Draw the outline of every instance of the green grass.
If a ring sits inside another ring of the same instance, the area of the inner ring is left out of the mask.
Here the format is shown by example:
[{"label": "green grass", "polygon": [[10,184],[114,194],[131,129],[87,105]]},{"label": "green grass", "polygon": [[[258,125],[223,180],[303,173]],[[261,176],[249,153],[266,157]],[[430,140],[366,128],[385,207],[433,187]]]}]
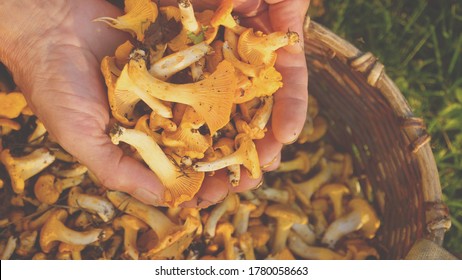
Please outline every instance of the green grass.
[{"label": "green grass", "polygon": [[449,206],[452,218],[452,229],[446,234],[445,247],[455,254],[462,255],[462,52],[462,4],[459,0],[436,1],[414,0],[410,1],[374,0],[324,0],[325,10],[324,15],[312,17],[364,51],[370,51],[376,55],[386,67],[387,74],[393,79],[408,101],[416,116],[424,117],[432,140],[432,146],[439,171],[445,202]]}]

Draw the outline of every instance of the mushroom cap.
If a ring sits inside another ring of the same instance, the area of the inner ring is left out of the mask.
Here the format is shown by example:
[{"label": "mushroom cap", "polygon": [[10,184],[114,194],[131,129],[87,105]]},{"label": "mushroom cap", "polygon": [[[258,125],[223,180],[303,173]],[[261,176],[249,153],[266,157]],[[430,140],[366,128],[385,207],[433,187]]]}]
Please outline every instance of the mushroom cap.
[{"label": "mushroom cap", "polygon": [[361,229],[361,231],[366,238],[370,239],[374,237],[377,231],[380,226],[380,220],[377,216],[376,212],[372,206],[369,202],[362,198],[354,198],[349,201],[348,206],[353,211],[359,211],[370,217],[366,223],[365,223]]},{"label": "mushroom cap", "polygon": [[14,119],[20,115],[22,110],[27,106],[27,103],[25,99],[23,94],[19,92],[12,92],[10,93],[0,92],[0,118]]},{"label": "mushroom cap", "polygon": [[324,198],[336,196],[342,196],[350,193],[350,189],[343,184],[335,183],[331,183],[323,186],[317,191],[316,197],[320,197]]},{"label": "mushroom cap", "polygon": [[61,193],[54,185],[55,180],[55,176],[51,174],[42,174],[37,180],[34,186],[34,192],[37,199],[41,202],[50,205],[55,203],[58,199]]},{"label": "mushroom cap", "polygon": [[266,215],[275,218],[279,221],[283,221],[300,224],[303,224],[307,222],[307,218],[306,215],[288,205],[282,204],[273,204],[269,206],[268,206],[265,211]]},{"label": "mushroom cap", "polygon": [[[213,27],[217,27],[220,25],[224,24],[226,21],[231,15],[231,13],[233,9],[233,1],[231,0],[222,0],[219,6],[216,10],[211,20],[210,19],[210,23]],[[235,26],[235,21],[234,24]]]},{"label": "mushroom cap", "polygon": [[43,226],[40,232],[40,246],[45,253],[49,253],[53,247],[57,244],[58,240],[57,235],[58,237],[58,231],[62,230],[63,225],[62,223],[66,220],[68,216],[67,212],[63,209],[57,209],[50,214],[47,221]]}]

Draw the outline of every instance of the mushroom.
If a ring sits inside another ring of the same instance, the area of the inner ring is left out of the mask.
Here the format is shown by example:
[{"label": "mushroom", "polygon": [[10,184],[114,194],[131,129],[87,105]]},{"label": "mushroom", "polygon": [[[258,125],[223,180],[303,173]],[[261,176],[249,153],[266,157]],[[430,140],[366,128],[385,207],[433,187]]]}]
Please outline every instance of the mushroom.
[{"label": "mushroom", "polygon": [[51,170],[52,174],[58,177],[65,178],[75,178],[83,175],[89,170],[86,166],[79,163],[75,163],[70,166],[70,168],[64,168],[61,166],[52,166]]},{"label": "mushroom", "polygon": [[295,258],[291,251],[286,247],[277,253],[269,255],[264,259],[266,260],[295,260]]},{"label": "mushroom", "polygon": [[6,244],[3,250],[0,255],[0,260],[9,260],[13,254],[16,248],[18,242],[18,238],[13,236],[10,236],[8,239]]},{"label": "mushroom", "polygon": [[99,22],[103,22],[109,25],[114,28],[129,32],[140,42],[144,40],[144,33],[148,28],[157,18],[158,14],[158,10],[157,5],[150,0],[125,0],[125,14],[116,18],[116,19],[108,17],[101,17],[93,20]]},{"label": "mushroom", "polygon": [[0,120],[1,118],[12,119],[17,118],[21,113],[21,112],[27,105],[26,101],[23,94],[19,92],[12,92],[10,93],[0,92]]},{"label": "mushroom", "polygon": [[233,193],[228,195],[223,202],[215,206],[211,212],[204,226],[204,237],[207,239],[212,239],[216,233],[216,229],[218,222],[222,216],[226,213],[235,213],[238,209],[240,202],[239,196]]},{"label": "mushroom", "polygon": [[329,209],[328,203],[326,199],[319,198],[312,200],[310,207],[310,215],[314,218],[314,222],[312,223],[314,226],[314,230],[317,238],[320,238],[324,233],[328,226],[328,223],[325,215]]},{"label": "mushroom", "polygon": [[19,238],[19,244],[15,251],[17,255],[24,257],[31,256],[35,251],[35,245],[38,233],[39,232],[35,230],[33,231],[24,231],[20,233]]},{"label": "mushroom", "polygon": [[238,209],[236,213],[233,217],[233,225],[235,229],[235,235],[239,236],[247,232],[250,213],[250,212],[254,210],[258,207],[252,203],[248,201],[241,201],[239,205]]},{"label": "mushroom", "polygon": [[115,62],[115,64],[118,69],[123,69],[123,68],[127,62],[128,64],[129,56],[134,47],[134,45],[129,41],[131,40],[128,40],[116,48],[114,56]]},{"label": "mushroom", "polygon": [[43,226],[40,233],[40,246],[45,253],[49,253],[56,244],[57,240],[58,241],[74,245],[86,245],[96,241],[100,239],[104,236],[104,231],[101,229],[93,229],[83,232],[75,231],[65,226],[63,222],[67,217],[68,215],[66,211],[62,209],[58,209],[50,214],[49,218]]},{"label": "mushroom", "polygon": [[239,60],[235,55],[232,48],[230,46],[227,40],[223,44],[222,51],[224,59],[225,59],[231,63],[232,63],[234,67],[241,71],[245,76],[252,77],[257,77],[262,70],[264,69],[264,65],[255,65],[249,64]]},{"label": "mushroom", "polygon": [[270,118],[272,112],[273,104],[273,97],[271,96],[261,97],[261,105],[256,111],[251,120],[248,124],[243,119],[235,118],[236,129],[237,129],[239,133],[244,133],[249,135],[251,139],[260,139],[264,138],[266,131],[267,131],[266,126]]},{"label": "mushroom", "polygon": [[336,153],[329,157],[329,160],[332,167],[332,172],[333,176],[337,179],[338,182],[346,182],[353,174],[353,161],[351,155],[342,153]]},{"label": "mushroom", "polygon": [[250,177],[255,179],[261,177],[261,170],[258,156],[256,148],[254,143],[250,137],[246,134],[238,134],[235,139],[236,143],[238,147],[236,151],[228,155],[211,162],[198,162],[193,165],[194,170],[202,172],[215,171],[231,165],[242,164],[248,170]]},{"label": "mushroom", "polygon": [[327,184],[323,186],[317,191],[316,196],[318,197],[325,198],[329,198],[333,206],[334,214],[335,219],[338,219],[343,213],[343,197],[344,195],[348,195],[350,193],[349,188],[342,184],[334,183],[330,184]]},{"label": "mushroom", "polygon": [[327,229],[322,239],[322,243],[327,244],[330,248],[334,247],[339,239],[352,232],[360,231],[365,238],[370,239],[374,237],[376,232],[380,226],[380,221],[371,205],[364,199],[360,198],[353,198],[348,202],[348,207],[351,211],[347,214],[332,222]]},{"label": "mushroom", "polygon": [[281,162],[276,172],[284,172],[299,171],[303,174],[307,174],[311,170],[324,154],[324,149],[321,147],[313,154],[305,150],[298,150],[295,155],[295,157],[291,160]]},{"label": "mushroom", "polygon": [[283,250],[286,245],[287,238],[291,227],[295,224],[300,224],[307,223],[307,217],[301,212],[296,210],[290,206],[282,204],[274,204],[267,207],[265,211],[266,215],[275,219],[277,223],[276,230],[272,243],[272,254],[275,254]]},{"label": "mushroom", "polygon": [[259,225],[257,226],[252,226],[248,228],[248,231],[251,235],[255,251],[257,253],[261,256],[265,256],[269,254],[268,249],[266,245],[272,236],[268,227],[263,225]]},{"label": "mushroom", "polygon": [[241,249],[244,254],[245,261],[246,260],[256,260],[256,256],[255,255],[253,241],[252,236],[249,232],[245,232],[238,237],[238,241],[240,249]]},{"label": "mushroom", "polygon": [[238,52],[242,60],[248,63],[255,65],[264,64],[270,66],[274,64],[276,57],[276,50],[285,46],[292,45],[299,42],[299,37],[297,33],[292,31],[284,32],[275,32],[265,35],[259,32],[256,35],[251,28],[244,31],[240,36],[238,42]]},{"label": "mushroom", "polygon": [[122,253],[123,257],[128,259],[137,260],[139,257],[139,252],[137,246],[137,236],[139,231],[146,230],[148,227],[148,225],[139,219],[135,217],[128,215],[124,215],[117,218],[113,221],[113,225],[115,230],[123,229],[124,233],[124,253]]},{"label": "mushroom", "polygon": [[58,200],[61,193],[66,189],[75,186],[79,185],[84,179],[84,175],[80,175],[80,176],[62,179],[56,179],[54,175],[48,173],[44,173],[39,177],[34,185],[34,193],[37,199],[41,202],[50,205],[54,204]]},{"label": "mushroom", "polygon": [[85,249],[86,245],[77,245],[65,243],[60,243],[58,248],[58,252],[64,255],[65,254],[70,254],[71,258],[71,260],[82,260],[81,254],[81,250],[82,251]]},{"label": "mushroom", "polygon": [[[234,140],[230,138],[224,137],[218,140],[214,145],[214,150],[219,151],[223,156],[227,156],[231,154],[235,151],[234,146]],[[238,164],[234,164],[227,167],[228,171],[228,179],[232,186],[235,187],[239,185],[240,179],[240,165]]]},{"label": "mushroom", "polygon": [[121,245],[123,241],[123,238],[119,235],[114,235],[111,239],[110,244],[107,250],[103,252],[103,259],[110,260],[114,259],[115,256]]},{"label": "mushroom", "polygon": [[304,242],[303,239],[296,234],[291,232],[288,239],[288,248],[296,255],[304,259],[309,260],[337,260],[348,259],[348,255],[344,256],[333,251],[327,248],[314,246],[309,245]]},{"label": "mushroom", "polygon": [[105,223],[112,219],[115,215],[115,210],[112,204],[104,198],[99,196],[91,195],[83,193],[82,189],[76,186],[71,189],[68,195],[68,205],[72,208],[82,209],[87,211],[91,213],[97,214]]},{"label": "mushroom", "polygon": [[263,200],[267,200],[283,204],[288,204],[294,201],[295,200],[295,196],[291,188],[283,189],[279,189],[266,186],[268,185],[264,185],[261,187],[254,191],[255,195],[260,199]]},{"label": "mushroom", "polygon": [[150,248],[148,252],[142,254],[142,258],[149,259],[161,258],[174,254],[175,258],[179,253],[183,253],[179,249],[185,249],[189,246],[188,242],[192,240],[198,227],[201,222],[193,218],[188,218],[182,226],[177,225],[159,210],[152,206],[148,206],[129,196],[123,193],[114,191],[110,191],[106,193],[109,199],[118,209],[138,218],[150,226],[151,229],[157,234],[158,242],[154,248]]},{"label": "mushroom", "polygon": [[211,73],[215,72],[219,63],[223,61],[224,60],[223,53],[223,45],[224,45],[223,41],[219,40],[216,40],[212,42],[210,46],[213,48],[213,51],[205,56],[206,60],[206,68],[209,73]]},{"label": "mushroom", "polygon": [[153,131],[158,131],[161,129],[165,131],[172,132],[177,130],[177,126],[176,123],[171,120],[160,115],[153,111],[149,116],[149,128]]},{"label": "mushroom", "polygon": [[222,241],[224,246],[224,251],[225,259],[228,260],[234,260],[236,259],[236,255],[234,249],[234,245],[235,241],[232,235],[234,231],[234,228],[232,224],[228,222],[224,222],[217,225],[216,232],[216,236],[215,238]]},{"label": "mushroom", "polygon": [[21,125],[17,122],[10,119],[6,119],[0,118],[0,136],[7,135],[12,131],[17,131],[21,129]]},{"label": "mushroom", "polygon": [[315,244],[316,240],[316,235],[312,228],[310,224],[306,223],[307,224],[294,224],[291,228],[291,230],[297,234],[306,244],[311,245]]},{"label": "mushroom", "polygon": [[120,141],[125,142],[135,147],[148,166],[153,170],[165,187],[164,199],[167,204],[174,207],[185,201],[189,200],[196,194],[200,187],[204,178],[204,173],[185,170],[181,170],[178,165],[172,162],[153,139],[143,132],[132,129],[126,129],[116,125],[111,131],[111,139],[114,144],[118,144]]},{"label": "mushroom", "polygon": [[34,254],[32,258],[30,259],[35,260],[47,260],[48,258],[46,254],[42,252],[37,252],[39,253]]},{"label": "mushroom", "polygon": [[331,168],[328,162],[323,158],[320,163],[321,170],[315,175],[311,178],[303,182],[299,183],[294,183],[290,178],[286,182],[294,191],[297,197],[303,205],[309,206],[312,196],[321,186],[329,181],[331,177]]},{"label": "mushroom", "polygon": [[[138,102],[142,101],[148,105],[153,111],[162,116],[168,118],[172,118],[172,112],[170,106],[158,99],[148,94],[129,77],[128,63],[122,70],[117,80],[114,84],[108,86],[108,98],[112,114],[121,123],[128,126],[132,126],[136,123],[138,116],[136,116],[135,107]],[[103,65],[104,59],[101,65],[103,69]],[[105,83],[108,83],[107,78]]]},{"label": "mushroom", "polygon": [[6,168],[10,176],[11,180],[11,184],[14,192],[20,194],[24,192],[25,182],[28,179],[37,174],[51,164],[55,159],[54,155],[46,148],[40,148],[35,150],[31,153],[25,156],[19,157],[13,157],[8,149],[3,150],[0,154],[1,163],[2,162]]},{"label": "mushroom", "polygon": [[160,80],[165,81],[173,75],[178,72],[188,67],[197,62],[207,54],[211,51],[211,47],[205,42],[201,42],[177,52],[176,52],[164,57],[152,65],[149,71],[151,75]]},{"label": "mushroom", "polygon": [[304,128],[300,134],[297,140],[297,142],[301,144],[308,143],[313,143],[319,140],[326,134],[328,129],[328,125],[327,121],[324,117],[320,116],[316,116],[313,121],[312,128],[308,126],[304,126]]},{"label": "mushroom", "polygon": [[151,76],[147,70],[145,62],[143,58],[145,52],[138,50],[128,64],[128,72],[130,79],[146,92],[146,94],[153,96],[161,100],[186,104],[192,106],[197,112],[206,122],[212,135],[219,129],[229,122],[229,118],[234,98],[234,94],[236,87],[236,81],[234,73],[234,68],[229,62],[224,61],[219,64],[216,71],[203,80],[194,83],[184,84],[173,84],[162,81]]},{"label": "mushroom", "polygon": [[352,256],[352,259],[357,260],[376,259],[380,259],[380,256],[376,249],[369,245],[367,243],[364,239],[347,239],[343,245]]},{"label": "mushroom", "polygon": [[[142,132],[146,134],[150,137],[157,143],[161,145],[163,144],[162,142],[161,135],[157,132],[151,128],[151,117],[154,113],[156,115],[155,120],[156,118],[159,122],[161,118],[162,119],[166,120],[164,124],[167,126],[167,121],[170,121],[169,120],[159,115],[153,111],[150,116],[147,114],[140,117],[136,123],[134,129]],[[139,156],[137,156],[138,158],[139,160]]]},{"label": "mushroom", "polygon": [[210,21],[211,26],[216,27],[223,26],[229,29],[238,34],[240,34],[246,30],[247,29],[243,27],[239,25],[238,25],[236,21],[231,14],[231,13],[233,9],[233,1],[231,0],[223,0],[218,7],[215,12],[211,20]]},{"label": "mushroom", "polygon": [[33,132],[29,135],[27,139],[28,143],[33,143],[33,142],[37,143],[41,142],[44,138],[47,131],[43,123],[38,119],[36,119],[36,126]]}]

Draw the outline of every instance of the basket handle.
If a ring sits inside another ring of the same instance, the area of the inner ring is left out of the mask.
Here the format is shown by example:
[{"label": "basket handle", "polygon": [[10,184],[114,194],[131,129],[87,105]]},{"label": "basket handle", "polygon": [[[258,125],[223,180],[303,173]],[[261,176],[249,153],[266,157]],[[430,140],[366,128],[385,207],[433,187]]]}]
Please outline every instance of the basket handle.
[{"label": "basket handle", "polygon": [[457,260],[457,258],[442,247],[435,243],[427,239],[421,239],[416,241],[410,250],[405,258],[407,260]]}]

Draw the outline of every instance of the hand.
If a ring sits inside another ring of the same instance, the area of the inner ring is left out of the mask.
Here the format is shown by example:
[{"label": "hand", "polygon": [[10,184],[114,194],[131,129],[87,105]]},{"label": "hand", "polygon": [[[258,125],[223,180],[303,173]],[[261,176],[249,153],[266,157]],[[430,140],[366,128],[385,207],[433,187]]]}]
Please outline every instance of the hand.
[{"label": "hand", "polygon": [[116,47],[127,39],[126,35],[101,23],[92,22],[96,17],[107,16],[117,17],[121,12],[105,1],[97,0],[40,0],[36,1],[16,0],[1,0],[0,5],[0,37],[6,41],[0,45],[0,60],[12,71],[15,81],[25,95],[30,107],[43,122],[49,132],[64,148],[92,171],[106,187],[127,192],[148,203],[155,204],[159,203],[159,197],[163,197],[163,188],[156,176],[142,164],[131,158],[123,155],[122,150],[113,144],[107,134],[107,128],[109,121],[109,109],[106,91],[100,70],[100,62],[103,56],[113,54]]},{"label": "hand", "polygon": [[[305,122],[308,98],[308,75],[305,56],[301,46],[303,46],[303,23],[311,0],[235,0],[234,10],[241,14],[241,25],[268,33],[275,31],[296,31],[300,36],[300,45],[291,46],[278,50],[278,55],[275,67],[282,74],[284,86],[274,94],[275,101],[273,108],[271,125],[264,139],[255,141],[257,146],[261,165],[265,167],[265,171],[274,170],[280,163],[280,154],[283,144],[290,144],[296,140]],[[198,202],[202,208],[224,199],[229,191],[239,192],[258,187],[262,179],[250,179],[243,170],[240,186],[234,188],[222,182],[227,180],[225,172],[219,172],[205,181],[201,189],[194,200],[184,205],[195,206]],[[195,8],[213,8],[220,1],[210,0],[192,1]],[[175,1],[171,1],[167,4],[175,5]]]}]

